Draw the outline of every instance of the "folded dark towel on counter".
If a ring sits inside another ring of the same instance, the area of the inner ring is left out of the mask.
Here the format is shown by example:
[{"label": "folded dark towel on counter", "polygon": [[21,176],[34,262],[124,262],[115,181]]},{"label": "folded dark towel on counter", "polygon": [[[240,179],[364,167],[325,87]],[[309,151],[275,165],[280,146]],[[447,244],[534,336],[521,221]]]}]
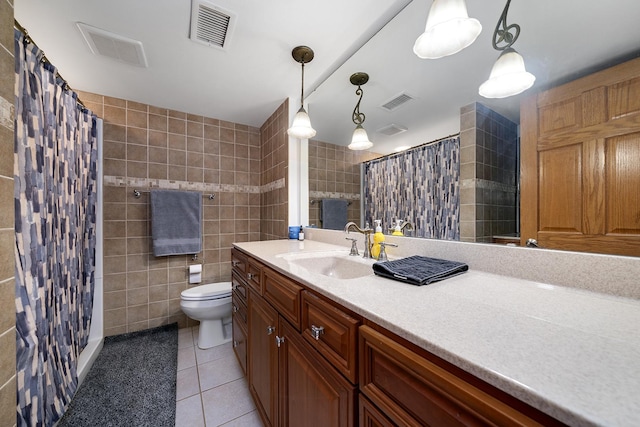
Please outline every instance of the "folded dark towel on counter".
[{"label": "folded dark towel on counter", "polygon": [[406,258],[390,261],[374,263],[373,268],[375,274],[384,277],[400,281],[419,286],[425,285],[451,277],[462,273],[468,270],[468,266],[464,263],[420,256],[411,256]]}]

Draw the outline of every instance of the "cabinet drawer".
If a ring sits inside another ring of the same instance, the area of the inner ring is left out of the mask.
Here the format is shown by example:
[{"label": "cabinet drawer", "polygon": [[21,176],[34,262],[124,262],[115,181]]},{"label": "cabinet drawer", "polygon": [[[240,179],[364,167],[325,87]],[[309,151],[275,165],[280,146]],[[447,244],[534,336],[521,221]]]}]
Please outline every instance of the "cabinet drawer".
[{"label": "cabinet drawer", "polygon": [[414,426],[457,426],[480,425],[507,426],[537,426],[541,425],[521,412],[456,375],[368,326],[360,326],[359,331],[359,339],[361,356],[360,371],[361,391],[384,413],[397,425]]},{"label": "cabinet drawer", "polygon": [[329,362],[353,383],[357,383],[357,370],[356,366],[357,356],[357,331],[360,321],[333,305],[321,299],[309,291],[304,290],[302,294],[302,334],[306,340],[324,356]]},{"label": "cabinet drawer", "polygon": [[244,276],[247,270],[247,256],[239,250],[232,248],[231,251],[231,259],[232,269],[237,272],[240,276],[244,278]]},{"label": "cabinet drawer", "polygon": [[248,292],[246,284],[235,271],[232,271],[232,286],[233,294],[237,295],[246,305],[247,299],[247,292]]},{"label": "cabinet drawer", "polygon": [[238,318],[238,321],[242,323],[245,328],[247,327],[247,309],[246,305],[238,295],[235,291],[232,295],[232,314],[234,318]]},{"label": "cabinet drawer", "polygon": [[261,295],[263,294],[262,283],[262,265],[253,259],[249,259],[246,266],[247,270],[246,274],[247,284],[259,294]]},{"label": "cabinet drawer", "polygon": [[263,269],[264,298],[271,303],[276,310],[289,321],[299,330],[300,326],[301,298],[301,293],[302,287],[291,280],[268,268]]}]

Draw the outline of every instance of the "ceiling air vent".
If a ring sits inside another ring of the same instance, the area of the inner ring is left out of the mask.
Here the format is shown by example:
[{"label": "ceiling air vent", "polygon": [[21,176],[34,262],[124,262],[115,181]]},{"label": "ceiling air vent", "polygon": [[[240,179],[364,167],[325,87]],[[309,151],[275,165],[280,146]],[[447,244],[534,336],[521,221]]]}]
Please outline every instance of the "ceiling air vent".
[{"label": "ceiling air vent", "polygon": [[217,6],[207,2],[199,0],[192,0],[192,6],[191,23],[190,38],[195,41],[208,46],[226,50],[229,44],[229,38],[235,24],[235,15]]},{"label": "ceiling air vent", "polygon": [[409,95],[405,93],[403,93],[399,95],[388,101],[381,106],[383,108],[389,111],[392,111],[398,108],[407,102],[414,99],[414,98]]},{"label": "ceiling air vent", "polygon": [[376,132],[389,136],[393,136],[404,132],[408,130],[407,128],[399,125],[395,124],[392,123],[377,130]]},{"label": "ceiling air vent", "polygon": [[139,41],[129,38],[78,22],[77,25],[90,49],[93,54],[105,56],[118,61],[141,67],[147,67],[148,65],[141,41]]}]

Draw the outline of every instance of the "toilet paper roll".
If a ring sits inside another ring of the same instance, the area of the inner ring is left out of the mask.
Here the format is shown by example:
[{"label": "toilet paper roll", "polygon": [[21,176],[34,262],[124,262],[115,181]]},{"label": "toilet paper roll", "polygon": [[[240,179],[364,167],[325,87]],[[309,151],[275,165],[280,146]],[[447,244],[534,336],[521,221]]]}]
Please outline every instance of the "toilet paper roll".
[{"label": "toilet paper roll", "polygon": [[196,284],[201,282],[202,264],[195,264],[189,266],[189,283],[192,284]]}]

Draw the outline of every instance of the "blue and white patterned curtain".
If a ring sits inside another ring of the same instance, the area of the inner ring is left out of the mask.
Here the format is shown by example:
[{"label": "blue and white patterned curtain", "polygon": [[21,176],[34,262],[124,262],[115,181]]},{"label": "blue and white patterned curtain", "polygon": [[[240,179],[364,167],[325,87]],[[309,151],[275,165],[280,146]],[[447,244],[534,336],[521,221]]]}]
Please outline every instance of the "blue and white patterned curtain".
[{"label": "blue and white patterned curtain", "polygon": [[96,117],[78,104],[76,95],[58,78],[54,67],[42,61],[43,53],[17,29],[15,35],[15,108],[14,176],[16,251],[16,283],[17,419],[20,426],[52,426],[60,418],[77,388],[77,357],[88,341],[94,284],[96,232],[96,170],[97,150]]},{"label": "blue and white patterned curtain", "polygon": [[392,228],[395,220],[411,221],[415,229],[411,236],[451,240],[460,240],[459,223],[460,208],[459,195],[460,167],[459,156],[460,150],[459,135],[430,144],[417,147],[401,153],[366,162],[364,168],[365,221],[372,225],[374,220],[381,219],[385,233]]}]

